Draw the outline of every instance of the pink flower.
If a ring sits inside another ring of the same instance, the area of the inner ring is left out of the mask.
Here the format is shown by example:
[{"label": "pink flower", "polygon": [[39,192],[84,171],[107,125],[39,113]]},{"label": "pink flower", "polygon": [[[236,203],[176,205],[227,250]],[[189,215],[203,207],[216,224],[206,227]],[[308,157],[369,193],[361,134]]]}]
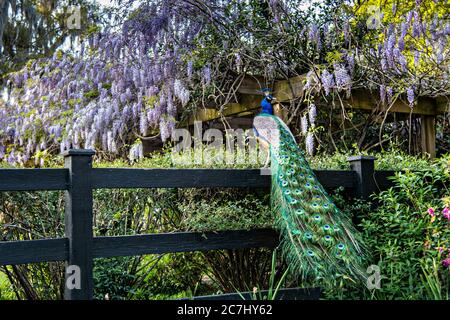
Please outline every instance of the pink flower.
[{"label": "pink flower", "polygon": [[442,253],[445,249],[446,248],[440,247],[435,248],[440,252],[438,253]]},{"label": "pink flower", "polygon": [[430,216],[434,217],[435,215],[435,210],[433,208],[429,208],[427,211]]},{"label": "pink flower", "polygon": [[445,207],[442,212],[444,217],[448,219],[449,221],[450,219],[450,209],[447,207]]},{"label": "pink flower", "polygon": [[450,258],[448,258],[442,261],[442,265],[446,268],[448,268],[450,265]]}]

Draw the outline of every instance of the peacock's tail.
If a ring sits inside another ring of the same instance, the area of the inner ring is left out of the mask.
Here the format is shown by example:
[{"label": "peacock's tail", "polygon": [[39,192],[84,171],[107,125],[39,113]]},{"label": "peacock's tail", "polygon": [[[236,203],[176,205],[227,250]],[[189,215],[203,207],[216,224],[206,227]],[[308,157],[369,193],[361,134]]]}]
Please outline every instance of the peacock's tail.
[{"label": "peacock's tail", "polygon": [[[355,281],[363,279],[365,274],[362,267],[364,258],[363,250],[357,240],[358,232],[354,229],[351,219],[342,213],[335,205],[314,174],[289,129],[278,117],[270,115],[262,115],[255,118],[254,125],[261,138],[268,140],[270,147],[272,174],[272,207],[277,214],[276,219],[276,227],[280,230],[282,251],[292,271],[306,279],[321,280],[325,281],[342,277]],[[274,127],[278,132],[274,133]]]}]

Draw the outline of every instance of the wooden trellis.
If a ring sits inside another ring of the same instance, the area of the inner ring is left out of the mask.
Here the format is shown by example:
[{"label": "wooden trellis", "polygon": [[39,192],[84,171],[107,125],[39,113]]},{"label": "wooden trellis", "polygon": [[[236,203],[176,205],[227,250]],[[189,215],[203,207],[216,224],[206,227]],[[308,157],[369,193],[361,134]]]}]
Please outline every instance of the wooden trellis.
[{"label": "wooden trellis", "polygon": [[[436,132],[435,128],[436,116],[447,112],[450,99],[445,97],[439,98],[420,97],[412,110],[408,103],[399,99],[389,108],[389,112],[400,114],[412,114],[420,116],[421,122],[421,146],[422,152],[429,154],[432,159],[436,154]],[[237,91],[239,95],[239,103],[229,103],[221,112],[213,107],[201,109],[182,125],[189,125],[197,121],[208,121],[224,117],[247,115],[259,108],[262,97],[260,91],[261,85],[264,81],[256,77],[246,77]],[[305,75],[301,75],[287,80],[278,81],[273,84],[274,96],[283,104],[302,97],[304,88]],[[343,100],[344,106],[350,109],[358,109],[370,112],[377,108],[381,111],[386,111],[386,107],[382,108],[378,96],[366,90],[360,89],[352,90],[349,98]]]}]

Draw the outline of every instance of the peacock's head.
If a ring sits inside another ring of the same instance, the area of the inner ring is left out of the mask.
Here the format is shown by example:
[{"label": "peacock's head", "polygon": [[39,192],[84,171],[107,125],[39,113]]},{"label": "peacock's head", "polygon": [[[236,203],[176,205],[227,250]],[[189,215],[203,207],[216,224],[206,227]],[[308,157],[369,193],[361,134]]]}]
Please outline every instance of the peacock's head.
[{"label": "peacock's head", "polygon": [[264,88],[260,91],[262,91],[264,95],[266,100],[270,102],[271,102],[276,99],[271,93],[271,90],[268,88]]}]

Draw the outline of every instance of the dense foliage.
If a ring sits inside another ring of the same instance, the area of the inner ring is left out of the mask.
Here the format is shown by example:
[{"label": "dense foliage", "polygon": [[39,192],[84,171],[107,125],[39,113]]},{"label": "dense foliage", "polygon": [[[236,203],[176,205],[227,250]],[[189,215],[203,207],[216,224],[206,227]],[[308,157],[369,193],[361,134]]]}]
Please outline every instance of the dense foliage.
[{"label": "dense foliage", "polygon": [[380,266],[382,277],[380,290],[374,290],[373,296],[379,299],[449,299],[450,277],[449,261],[450,255],[450,221],[449,206],[450,158],[446,157],[434,164],[427,171],[398,173],[393,179],[395,187],[373,197],[380,203],[379,207],[372,211],[363,219],[362,227],[366,235],[367,242],[372,250],[374,263]]},{"label": "dense foliage", "polygon": [[34,1],[24,0],[1,0],[0,5],[0,85],[3,81],[2,75],[21,68],[30,59],[45,57],[51,55],[62,46],[68,46],[75,47],[78,38],[92,28],[96,29],[96,24],[101,22],[104,18],[102,11],[98,5],[90,1],[82,0],[69,1],[41,0]]}]

